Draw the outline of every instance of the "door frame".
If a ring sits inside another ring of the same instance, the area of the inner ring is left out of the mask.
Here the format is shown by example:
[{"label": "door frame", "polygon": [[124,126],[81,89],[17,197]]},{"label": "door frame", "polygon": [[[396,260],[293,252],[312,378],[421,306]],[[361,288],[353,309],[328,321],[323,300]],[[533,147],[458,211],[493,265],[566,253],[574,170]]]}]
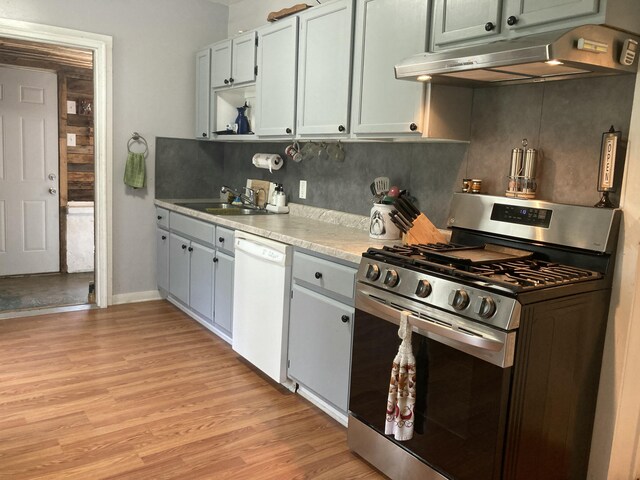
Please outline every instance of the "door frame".
[{"label": "door frame", "polygon": [[112,86],[112,53],[113,41],[111,36],[28,22],[0,18],[0,36],[57,45],[83,48],[94,51],[94,116],[95,194],[94,205],[95,227],[94,235],[95,251],[95,265],[94,269],[96,296],[96,305],[103,308],[112,303],[112,167],[113,153],[112,149],[113,127]]}]

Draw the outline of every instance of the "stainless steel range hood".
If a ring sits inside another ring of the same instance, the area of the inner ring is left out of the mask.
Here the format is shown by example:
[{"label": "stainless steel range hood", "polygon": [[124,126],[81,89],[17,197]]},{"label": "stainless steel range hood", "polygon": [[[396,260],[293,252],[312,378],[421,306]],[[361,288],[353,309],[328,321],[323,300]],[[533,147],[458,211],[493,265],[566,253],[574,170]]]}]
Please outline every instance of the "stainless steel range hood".
[{"label": "stainless steel range hood", "polygon": [[628,73],[636,73],[638,60],[634,59],[630,65],[621,64],[621,55],[627,39],[638,42],[640,37],[602,26],[588,25],[572,29],[499,41],[492,43],[434,53],[423,53],[407,58],[395,66],[396,78],[466,86],[487,86],[526,83]]}]

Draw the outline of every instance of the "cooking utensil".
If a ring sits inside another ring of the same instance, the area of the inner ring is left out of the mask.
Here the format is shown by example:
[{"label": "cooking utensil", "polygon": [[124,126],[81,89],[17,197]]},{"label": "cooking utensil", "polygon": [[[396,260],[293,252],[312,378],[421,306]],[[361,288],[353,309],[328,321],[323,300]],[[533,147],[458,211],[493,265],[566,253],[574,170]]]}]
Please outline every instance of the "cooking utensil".
[{"label": "cooking utensil", "polygon": [[389,188],[390,182],[388,177],[378,177],[374,179],[374,181],[375,189],[377,194],[382,195],[386,194],[389,190]]}]

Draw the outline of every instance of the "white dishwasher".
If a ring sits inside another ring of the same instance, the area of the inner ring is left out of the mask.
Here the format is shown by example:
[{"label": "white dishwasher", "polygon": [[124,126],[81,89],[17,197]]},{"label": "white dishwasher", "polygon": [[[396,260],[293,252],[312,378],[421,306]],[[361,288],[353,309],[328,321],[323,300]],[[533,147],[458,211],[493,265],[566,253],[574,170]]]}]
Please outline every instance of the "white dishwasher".
[{"label": "white dishwasher", "polygon": [[286,370],[291,278],[292,247],[272,240],[242,232],[236,231],[235,238],[235,253],[232,348],[243,357],[279,383],[286,383]]}]

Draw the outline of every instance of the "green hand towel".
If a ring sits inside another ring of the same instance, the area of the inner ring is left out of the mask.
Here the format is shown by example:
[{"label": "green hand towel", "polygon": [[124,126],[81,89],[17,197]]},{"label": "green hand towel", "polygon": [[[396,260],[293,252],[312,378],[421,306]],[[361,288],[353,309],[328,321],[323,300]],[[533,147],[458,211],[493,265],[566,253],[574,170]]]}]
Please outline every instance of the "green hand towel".
[{"label": "green hand towel", "polygon": [[129,152],[126,164],[124,176],[124,183],[129,186],[135,188],[141,188],[145,186],[145,157],[143,153],[137,153]]}]

